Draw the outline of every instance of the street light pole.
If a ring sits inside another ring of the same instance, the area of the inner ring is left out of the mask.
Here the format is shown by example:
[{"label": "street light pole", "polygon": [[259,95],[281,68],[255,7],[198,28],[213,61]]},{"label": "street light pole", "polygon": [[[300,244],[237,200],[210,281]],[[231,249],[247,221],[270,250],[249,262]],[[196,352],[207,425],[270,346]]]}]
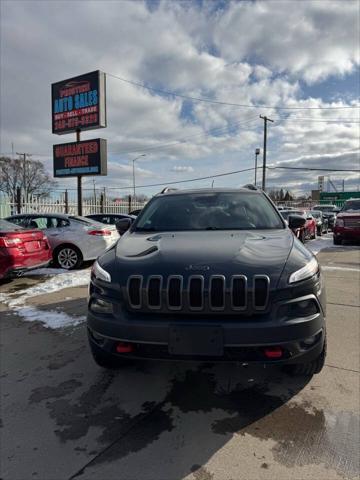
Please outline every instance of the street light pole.
[{"label": "street light pole", "polygon": [[133,197],[135,201],[136,192],[135,179],[135,161],[142,157],[146,156],[146,154],[142,154],[132,160],[133,164]]}]

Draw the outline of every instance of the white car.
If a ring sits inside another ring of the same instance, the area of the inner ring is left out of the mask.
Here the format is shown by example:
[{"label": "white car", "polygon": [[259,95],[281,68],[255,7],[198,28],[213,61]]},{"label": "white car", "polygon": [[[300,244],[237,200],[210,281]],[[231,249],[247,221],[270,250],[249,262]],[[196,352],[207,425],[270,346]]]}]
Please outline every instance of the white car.
[{"label": "white car", "polygon": [[32,213],[10,216],[7,220],[26,228],[38,228],[44,231],[47,237],[53,252],[53,260],[56,265],[65,269],[72,269],[77,268],[85,261],[95,260],[102,253],[119,239],[119,235],[114,225],[105,225],[88,218],[79,216],[53,213]]}]

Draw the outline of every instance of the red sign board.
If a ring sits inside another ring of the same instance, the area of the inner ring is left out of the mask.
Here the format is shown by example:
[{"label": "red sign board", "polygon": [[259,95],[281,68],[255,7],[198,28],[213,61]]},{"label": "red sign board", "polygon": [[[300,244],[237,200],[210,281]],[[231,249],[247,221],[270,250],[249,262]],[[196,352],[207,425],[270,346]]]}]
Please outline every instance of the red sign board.
[{"label": "red sign board", "polygon": [[52,84],[52,132],[59,135],[74,132],[106,127],[106,95],[105,74],[99,70],[92,72]]},{"label": "red sign board", "polygon": [[54,177],[64,177],[90,175],[107,175],[107,141],[99,138],[91,140],[53,145],[53,155]]}]

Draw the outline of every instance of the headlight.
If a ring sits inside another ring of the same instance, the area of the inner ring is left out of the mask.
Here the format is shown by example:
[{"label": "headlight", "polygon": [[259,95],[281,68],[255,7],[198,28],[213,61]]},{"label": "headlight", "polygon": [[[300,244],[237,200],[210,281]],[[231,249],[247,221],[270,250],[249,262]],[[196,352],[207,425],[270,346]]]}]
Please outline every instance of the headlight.
[{"label": "headlight", "polygon": [[335,224],[335,226],[340,227],[344,227],[344,220],[340,218],[337,218]]},{"label": "headlight", "polygon": [[106,282],[111,282],[111,276],[106,270],[101,267],[97,261],[95,261],[92,268],[92,273],[95,277],[96,278],[100,279]]},{"label": "headlight", "polygon": [[309,263],[300,269],[296,271],[291,274],[289,279],[289,283],[293,283],[301,281],[311,277],[316,274],[319,268],[318,262],[317,261],[315,257],[309,261]]}]

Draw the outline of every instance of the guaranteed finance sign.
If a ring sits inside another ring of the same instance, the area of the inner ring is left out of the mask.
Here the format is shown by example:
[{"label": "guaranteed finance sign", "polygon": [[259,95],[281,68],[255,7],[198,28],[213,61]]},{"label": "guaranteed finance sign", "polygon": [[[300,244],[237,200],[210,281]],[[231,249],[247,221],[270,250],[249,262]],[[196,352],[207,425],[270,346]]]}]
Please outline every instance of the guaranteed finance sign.
[{"label": "guaranteed finance sign", "polygon": [[54,177],[63,177],[89,175],[107,175],[107,144],[105,139],[97,139],[54,145],[53,150]]},{"label": "guaranteed finance sign", "polygon": [[99,128],[106,127],[106,95],[105,74],[98,70],[89,73],[52,84],[52,132],[59,135],[74,132],[78,130],[82,131]]}]

